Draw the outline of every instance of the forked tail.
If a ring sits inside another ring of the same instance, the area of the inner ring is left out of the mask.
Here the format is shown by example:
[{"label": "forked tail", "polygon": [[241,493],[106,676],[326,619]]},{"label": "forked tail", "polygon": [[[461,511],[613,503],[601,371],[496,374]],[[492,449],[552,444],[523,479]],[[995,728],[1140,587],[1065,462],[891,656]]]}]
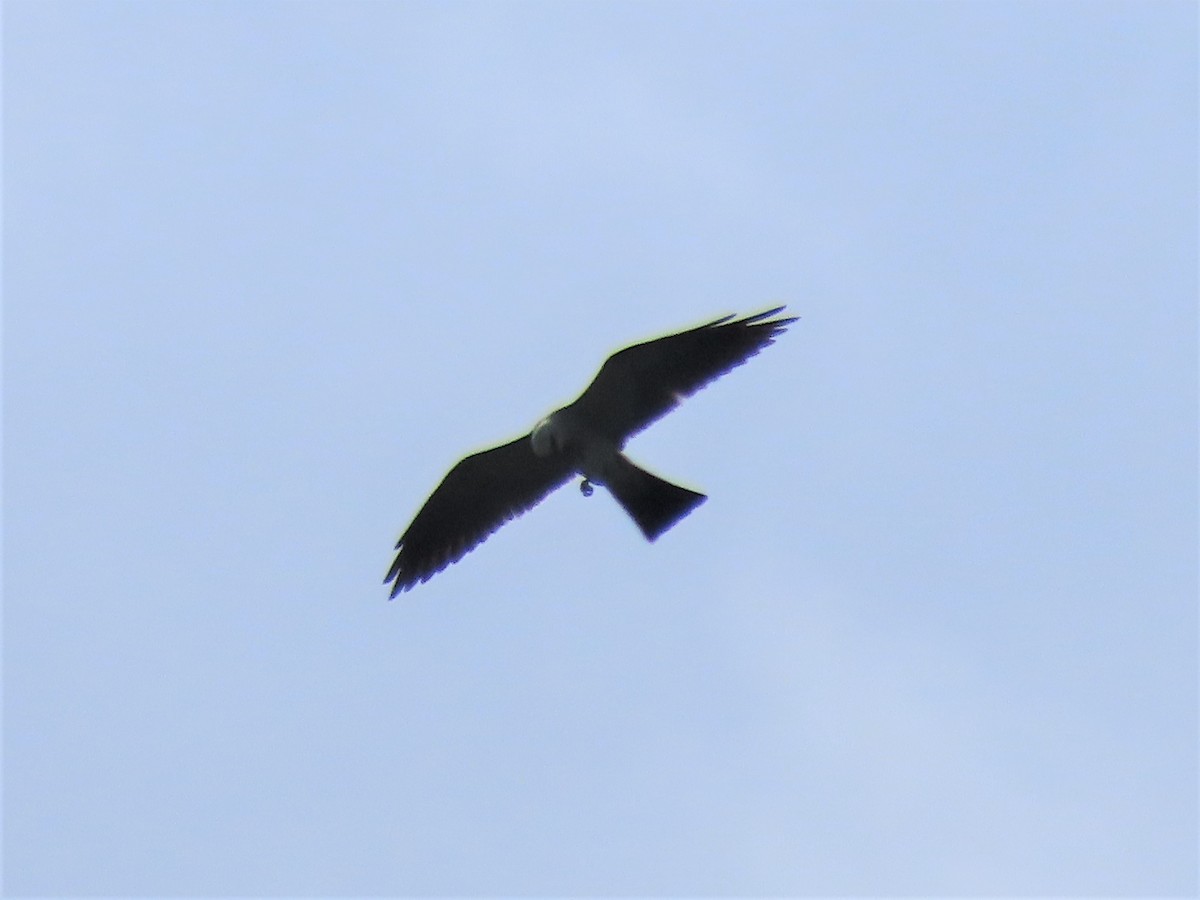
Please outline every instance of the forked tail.
[{"label": "forked tail", "polygon": [[675,485],[638,467],[623,456],[618,456],[619,462],[608,475],[607,486],[617,501],[635,522],[648,540],[652,542],[706,500],[706,495]]}]

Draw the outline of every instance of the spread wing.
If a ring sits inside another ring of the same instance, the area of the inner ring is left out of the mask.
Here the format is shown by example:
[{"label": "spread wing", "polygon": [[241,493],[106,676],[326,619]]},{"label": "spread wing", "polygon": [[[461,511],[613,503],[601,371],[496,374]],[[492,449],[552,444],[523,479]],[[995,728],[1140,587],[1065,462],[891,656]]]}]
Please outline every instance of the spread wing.
[{"label": "spread wing", "polygon": [[671,410],[681,401],[720,376],[743,363],[774,341],[796,318],[771,318],[786,308],[782,306],[734,321],[730,315],[693,329],[626,348],[609,357],[589,386],[573,405],[590,423],[619,444]]},{"label": "spread wing", "polygon": [[384,584],[394,581],[390,597],[427,580],[450,564],[456,562],[506,522],[529,510],[572,476],[571,466],[558,454],[542,459],[533,453],[529,434],[506,444],[468,456],[455,465],[428,499],[396,545],[398,553],[384,580]]}]

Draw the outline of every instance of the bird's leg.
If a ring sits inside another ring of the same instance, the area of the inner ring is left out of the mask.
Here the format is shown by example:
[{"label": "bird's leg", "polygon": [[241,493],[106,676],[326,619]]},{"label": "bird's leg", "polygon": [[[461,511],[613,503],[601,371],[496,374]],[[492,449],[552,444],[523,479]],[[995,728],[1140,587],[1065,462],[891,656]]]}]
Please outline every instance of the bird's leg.
[{"label": "bird's leg", "polygon": [[594,489],[589,479],[585,477],[580,484],[580,491],[584,497],[590,497],[593,493]]}]

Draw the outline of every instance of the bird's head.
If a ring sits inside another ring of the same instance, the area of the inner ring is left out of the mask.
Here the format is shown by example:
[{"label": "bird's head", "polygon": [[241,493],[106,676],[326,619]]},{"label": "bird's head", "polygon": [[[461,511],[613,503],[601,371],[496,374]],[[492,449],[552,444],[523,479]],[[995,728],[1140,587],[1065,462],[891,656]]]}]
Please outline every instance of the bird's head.
[{"label": "bird's head", "polygon": [[532,448],[536,456],[544,458],[552,455],[562,450],[562,437],[556,423],[556,415],[552,413],[544,418],[535,425],[530,435]]}]

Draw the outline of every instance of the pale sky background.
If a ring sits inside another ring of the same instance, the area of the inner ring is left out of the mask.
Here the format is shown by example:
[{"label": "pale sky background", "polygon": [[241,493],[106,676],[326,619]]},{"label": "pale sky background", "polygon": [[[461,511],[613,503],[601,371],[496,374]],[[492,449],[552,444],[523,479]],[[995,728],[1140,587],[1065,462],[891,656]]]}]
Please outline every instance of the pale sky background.
[{"label": "pale sky background", "polygon": [[[1197,7],[1191,3],[5,3],[4,10],[4,887],[11,895],[1185,895],[1197,892]],[[381,582],[397,535],[448,468],[465,453],[511,438],[581,391],[607,354],[637,340],[782,303],[802,318],[779,342],[630,444],[632,457],[711,500],[652,546],[601,490],[588,501],[571,485],[426,585],[390,604]]]}]

